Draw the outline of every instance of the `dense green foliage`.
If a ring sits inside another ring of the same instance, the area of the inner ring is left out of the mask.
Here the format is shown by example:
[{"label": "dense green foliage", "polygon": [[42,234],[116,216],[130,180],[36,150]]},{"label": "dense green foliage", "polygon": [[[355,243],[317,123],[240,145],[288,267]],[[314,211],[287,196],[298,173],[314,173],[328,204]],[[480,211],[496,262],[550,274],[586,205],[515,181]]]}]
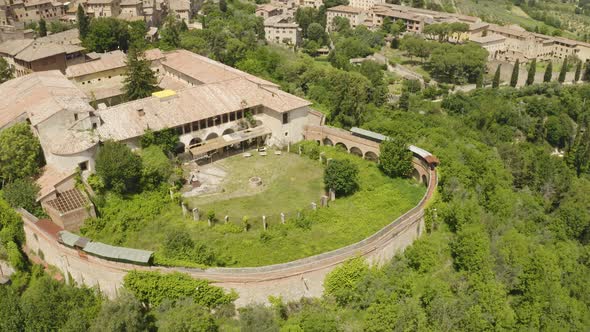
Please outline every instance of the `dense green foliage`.
[{"label": "dense green foliage", "polygon": [[512,87],[516,87],[518,83],[519,77],[520,66],[519,59],[517,59],[513,67],[513,70],[511,75],[510,86]]},{"label": "dense green foliage", "polygon": [[141,174],[141,187],[145,190],[154,190],[158,188],[160,184],[166,182],[170,177],[173,171],[173,167],[170,161],[158,145],[153,145],[146,148],[141,151],[141,161],[142,165]]},{"label": "dense green foliage", "polygon": [[9,182],[21,178],[33,176],[38,174],[43,160],[40,143],[37,137],[33,135],[27,123],[20,123],[0,132],[0,178],[5,182]]},{"label": "dense green foliage", "polygon": [[409,176],[413,170],[412,161],[413,153],[409,151],[407,142],[399,137],[398,138],[385,141],[380,144],[379,166],[384,173],[391,177],[402,177]]},{"label": "dense green foliage", "polygon": [[102,179],[106,189],[119,193],[125,193],[136,192],[139,188],[139,182],[141,174],[142,165],[140,156],[133,153],[125,144],[112,141],[106,141],[100,148],[96,158],[96,173]]},{"label": "dense green foliage", "polygon": [[177,147],[179,143],[179,139],[178,134],[173,128],[169,128],[155,131],[149,129],[145,131],[144,135],[140,139],[140,143],[142,148],[146,148],[153,145],[159,146],[165,153],[174,152]]},{"label": "dense green foliage", "polygon": [[119,49],[123,51],[127,51],[130,39],[128,28],[128,23],[125,21],[110,17],[101,17],[92,19],[88,27],[88,31],[83,39],[83,45],[90,51],[102,53]]},{"label": "dense green foliage", "polygon": [[0,84],[5,82],[9,80],[10,79],[14,78],[14,68],[12,68],[4,58],[0,58]]},{"label": "dense green foliage", "polygon": [[351,195],[358,187],[358,182],[359,170],[357,166],[348,160],[331,160],[325,168],[324,179],[325,187],[334,191],[338,195]]},{"label": "dense green foliage", "polygon": [[157,272],[151,272],[131,271],[125,276],[124,283],[125,288],[129,290],[141,301],[147,305],[154,306],[158,306],[166,299],[176,300],[178,299],[191,298],[197,304],[210,308],[232,303],[236,298],[235,293],[227,293],[221,288],[209,285],[209,281],[195,279],[185,274],[178,273],[164,274]]},{"label": "dense green foliage", "polygon": [[2,191],[2,197],[14,208],[22,208],[35,215],[42,215],[43,212],[40,206],[36,201],[38,193],[40,189],[38,185],[29,178],[18,179],[6,185]]},{"label": "dense green foliage", "polygon": [[21,218],[5,200],[0,199],[0,258],[8,261],[15,269],[20,270],[24,269],[26,267],[26,263],[20,249],[20,247],[24,244],[25,238],[23,227],[23,222]]},{"label": "dense green foliage", "polygon": [[145,54],[141,48],[132,47],[129,51],[127,57],[123,85],[124,96],[126,100],[133,100],[145,98],[151,96],[152,93],[157,90],[157,81],[155,73],[150,67],[150,61],[145,58]]},{"label": "dense green foliage", "polygon": [[532,60],[529,66],[526,83],[527,86],[533,84],[535,80],[536,70],[537,64],[537,60],[536,58]]},{"label": "dense green foliage", "polygon": [[90,24],[90,19],[86,14],[82,5],[83,4],[78,4],[76,15],[76,20],[80,38],[82,41],[87,35],[89,30]]}]

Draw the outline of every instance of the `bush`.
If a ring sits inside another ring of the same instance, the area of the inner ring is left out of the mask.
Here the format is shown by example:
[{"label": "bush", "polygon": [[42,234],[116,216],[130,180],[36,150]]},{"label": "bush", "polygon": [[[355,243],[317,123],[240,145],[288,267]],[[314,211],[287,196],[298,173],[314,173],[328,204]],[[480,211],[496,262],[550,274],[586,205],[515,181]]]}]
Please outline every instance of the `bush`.
[{"label": "bush", "polygon": [[160,147],[162,151],[167,152],[174,152],[179,144],[179,138],[177,132],[172,128],[169,128],[158,131],[147,130],[141,138],[140,141],[141,147],[144,149],[155,145],[156,146]]},{"label": "bush", "polygon": [[234,293],[226,293],[222,288],[210,285],[208,281],[193,278],[186,274],[178,273],[163,274],[159,272],[151,271],[131,271],[124,277],[124,287],[129,290],[141,301],[149,305],[157,306],[161,304],[165,299],[174,300],[186,298],[191,298],[197,304],[210,308],[225,304],[232,303],[238,296]]},{"label": "bush", "polygon": [[400,139],[395,140],[389,140],[383,141],[380,145],[380,149],[379,166],[385,174],[391,177],[402,177],[409,176],[413,170],[412,159],[413,154],[408,148],[406,142]]},{"label": "bush", "polygon": [[213,250],[204,244],[195,243],[187,233],[180,231],[175,231],[168,234],[165,244],[163,248],[163,253],[166,257],[171,258],[190,261],[210,266],[217,263],[216,256]]},{"label": "bush", "polygon": [[29,127],[26,123],[20,123],[0,132],[0,178],[10,181],[19,178],[23,178],[33,176],[38,174],[43,160],[41,146],[37,137],[33,135]]},{"label": "bush", "polygon": [[304,141],[299,144],[302,154],[313,160],[318,160],[319,158],[320,153],[320,149],[316,141]]},{"label": "bush", "polygon": [[107,141],[100,149],[96,158],[96,171],[103,181],[107,190],[112,190],[118,193],[131,193],[136,192],[139,188],[142,167],[141,158],[135,154],[125,145],[121,143],[112,141]]},{"label": "bush", "polygon": [[22,208],[35,215],[39,216],[43,215],[43,212],[36,200],[39,190],[39,186],[29,178],[24,179],[18,179],[4,187],[2,194],[3,198],[14,208]]},{"label": "bush", "polygon": [[326,189],[333,189],[337,195],[351,195],[358,187],[358,179],[359,171],[358,167],[349,160],[332,160],[325,169],[324,178],[324,182]]},{"label": "bush", "polygon": [[142,150],[141,155],[142,164],[141,183],[142,190],[152,190],[158,187],[163,182],[167,181],[170,177],[173,171],[172,165],[170,161],[159,146],[153,145]]},{"label": "bush", "polygon": [[351,302],[356,293],[356,285],[364,276],[368,274],[369,270],[367,265],[362,257],[357,257],[349,260],[340,266],[337,267],[328,274],[324,282],[325,292],[326,295],[333,296],[338,304],[343,306]]}]

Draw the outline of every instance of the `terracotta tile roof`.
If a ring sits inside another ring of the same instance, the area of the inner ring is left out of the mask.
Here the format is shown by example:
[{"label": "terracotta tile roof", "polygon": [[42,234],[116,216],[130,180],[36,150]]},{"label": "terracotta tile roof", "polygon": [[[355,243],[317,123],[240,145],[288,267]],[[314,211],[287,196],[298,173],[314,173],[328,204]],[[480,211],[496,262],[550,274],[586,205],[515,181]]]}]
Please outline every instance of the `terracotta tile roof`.
[{"label": "terracotta tile roof", "polygon": [[14,57],[17,54],[26,48],[33,43],[33,39],[18,39],[16,40],[9,40],[4,42],[0,44],[0,53],[6,54]]},{"label": "terracotta tile roof", "polygon": [[328,9],[328,11],[332,11],[343,12],[358,14],[363,12],[363,10],[355,7],[347,6],[343,5],[339,5],[339,6],[332,7]]},{"label": "terracotta tile roof", "polygon": [[50,165],[48,165],[43,168],[41,176],[35,181],[39,185],[40,189],[37,200],[39,201],[41,199],[55,191],[55,186],[67,178],[73,175],[74,171],[68,172],[61,171]]},{"label": "terracotta tile roof", "polygon": [[100,54],[100,58],[98,60],[92,61],[70,66],[66,70],[66,76],[69,78],[73,78],[95,73],[101,72],[124,67],[126,66],[126,55],[122,51],[118,50],[117,51],[107,52],[109,53]]}]

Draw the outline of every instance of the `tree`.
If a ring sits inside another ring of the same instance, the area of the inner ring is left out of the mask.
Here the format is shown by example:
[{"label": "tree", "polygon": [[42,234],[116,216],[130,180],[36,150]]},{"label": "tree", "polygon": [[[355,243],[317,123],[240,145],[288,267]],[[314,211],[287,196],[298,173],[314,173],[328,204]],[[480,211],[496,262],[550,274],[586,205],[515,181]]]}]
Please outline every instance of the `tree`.
[{"label": "tree", "polygon": [[410,175],[413,169],[412,162],[412,152],[408,149],[407,142],[398,137],[397,139],[389,139],[381,142],[380,147],[379,168],[387,175],[391,177],[405,177]]},{"label": "tree", "polygon": [[256,332],[260,331],[269,332],[279,332],[279,325],[274,313],[273,310],[263,305],[257,304],[259,305],[252,305],[239,309],[240,317],[240,331],[249,332]]},{"label": "tree", "polygon": [[537,65],[536,58],[534,59],[533,59],[529,67],[528,72],[526,83],[527,86],[533,84],[535,79],[536,71],[536,63]]},{"label": "tree", "polygon": [[0,58],[0,84],[5,82],[13,78],[14,78],[14,68],[12,68],[4,58]]},{"label": "tree", "polygon": [[355,296],[357,284],[361,279],[367,275],[369,270],[368,266],[362,257],[357,257],[347,261],[330,272],[326,277],[324,282],[325,294],[333,297],[340,306],[345,306],[351,302]]},{"label": "tree", "polygon": [[324,45],[326,40],[326,34],[325,30],[320,24],[316,23],[311,23],[308,27],[307,33],[308,39],[309,39],[316,42],[320,45]]},{"label": "tree", "polygon": [[[582,80],[586,82],[590,81],[590,63],[586,62],[584,68],[584,73],[582,77]],[[0,81],[2,77],[0,73]],[[1,69],[1,65],[0,67]],[[0,72],[1,74],[1,70]]]},{"label": "tree", "polygon": [[39,22],[39,35],[40,37],[44,37],[47,36],[47,28],[46,21],[43,19],[42,18]]},{"label": "tree", "polygon": [[574,79],[574,83],[580,82],[579,81],[581,77],[582,65],[582,61],[578,61],[576,67]]},{"label": "tree", "polygon": [[129,48],[132,49],[132,48],[136,49],[145,50],[147,46],[147,42],[145,37],[148,29],[146,23],[143,21],[131,21],[128,28],[130,40],[129,43]]},{"label": "tree", "polygon": [[563,62],[562,65],[558,79],[559,83],[564,83],[566,78],[568,63],[568,58],[566,57]]},{"label": "tree", "polygon": [[160,43],[161,47],[165,50],[171,50],[180,47],[181,43],[181,34],[179,22],[178,22],[173,14],[169,14],[166,18],[164,23],[160,32]]},{"label": "tree", "polygon": [[103,181],[106,189],[112,190],[118,193],[131,193],[136,192],[139,188],[139,183],[142,167],[141,158],[130,150],[125,144],[112,141],[107,141],[99,149],[96,159],[96,173]]},{"label": "tree", "polygon": [[158,331],[167,332],[185,331],[218,332],[218,325],[208,309],[198,304],[194,303],[192,299],[188,298],[175,302],[167,300],[159,306],[156,314]]},{"label": "tree", "polygon": [[40,189],[38,185],[29,178],[24,178],[22,179],[18,179],[8,184],[3,188],[2,193],[3,198],[14,208],[22,208],[33,214],[38,216],[44,214],[40,206],[36,201],[38,193]]},{"label": "tree", "polygon": [[358,176],[359,172],[358,167],[349,160],[345,159],[346,160],[331,160],[325,169],[324,176],[324,183],[326,188],[334,190],[337,195],[348,195],[353,193],[358,187]]},{"label": "tree", "polygon": [[90,20],[88,16],[86,14],[83,8],[81,3],[78,4],[77,13],[77,23],[79,31],[79,35],[81,40],[84,40],[88,34],[90,27]]},{"label": "tree", "polygon": [[43,156],[41,150],[41,146],[37,137],[33,135],[27,123],[20,123],[0,132],[0,178],[4,181],[12,181],[18,178],[22,178],[34,176],[38,174],[43,160]]},{"label": "tree", "polygon": [[545,71],[544,76],[543,82],[551,82],[553,73],[553,67],[552,62],[549,62],[549,63]]},{"label": "tree", "polygon": [[494,77],[492,83],[492,88],[498,88],[500,84],[501,66],[501,64],[499,64],[494,75]]},{"label": "tree", "polygon": [[517,59],[513,68],[513,69],[510,82],[510,86],[514,87],[518,84],[519,72],[519,59]]},{"label": "tree", "polygon": [[145,131],[144,135],[140,139],[140,144],[142,148],[146,148],[153,145],[159,146],[165,153],[170,153],[175,151],[180,143],[177,131],[173,128],[167,128],[158,131],[154,131],[149,129]]},{"label": "tree", "polygon": [[83,45],[90,51],[101,53],[117,50],[128,51],[129,39],[128,22],[111,17],[102,17],[94,19],[90,22],[87,35],[83,40]]},{"label": "tree", "polygon": [[157,79],[155,74],[150,67],[150,61],[145,58],[144,52],[140,49],[133,48],[129,51],[126,62],[127,66],[124,76],[125,76],[123,89],[125,92],[125,98],[128,100],[134,100],[144,98],[150,96],[157,88]]},{"label": "tree", "polygon": [[168,180],[172,173],[172,164],[168,158],[158,146],[153,145],[141,151],[142,166],[141,185],[142,189],[152,190],[156,189],[162,183]]},{"label": "tree", "polygon": [[113,332],[123,331],[134,332],[146,331],[149,325],[148,321],[141,304],[133,295],[128,292],[123,292],[118,298],[112,301],[106,301],[89,329],[90,332],[100,332],[104,331]]}]

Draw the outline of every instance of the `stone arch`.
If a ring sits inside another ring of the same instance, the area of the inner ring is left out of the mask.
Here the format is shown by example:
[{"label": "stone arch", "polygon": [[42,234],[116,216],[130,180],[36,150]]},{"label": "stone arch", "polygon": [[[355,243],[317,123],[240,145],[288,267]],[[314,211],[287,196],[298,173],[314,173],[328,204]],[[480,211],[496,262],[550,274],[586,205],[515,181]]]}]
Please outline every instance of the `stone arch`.
[{"label": "stone arch", "polygon": [[351,147],[349,153],[358,156],[362,158],[363,157],[363,153],[361,149],[357,147]]},{"label": "stone arch", "polygon": [[190,140],[189,145],[190,146],[201,143],[202,141],[202,139],[198,137],[195,137]]},{"label": "stone arch", "polygon": [[335,144],[336,149],[337,148],[341,148],[345,150],[346,151],[348,151],[348,147],[343,143],[341,142],[339,142]]},{"label": "stone arch", "polygon": [[323,144],[323,145],[328,146],[332,146],[334,145],[331,139],[326,137],[325,139],[324,137]]},{"label": "stone arch", "polygon": [[426,175],[424,173],[422,176],[422,182],[427,188],[428,186],[428,180]]},{"label": "stone arch", "polygon": [[228,128],[224,130],[222,134],[222,136],[225,135],[231,134],[235,132],[232,128]]},{"label": "stone arch", "polygon": [[209,134],[208,134],[206,138],[205,137],[205,141],[211,140],[219,137],[219,135],[217,133],[213,132]]},{"label": "stone arch", "polygon": [[378,157],[377,154],[371,151],[367,151],[369,152],[366,152],[364,158],[368,160],[377,162],[378,161]]}]

